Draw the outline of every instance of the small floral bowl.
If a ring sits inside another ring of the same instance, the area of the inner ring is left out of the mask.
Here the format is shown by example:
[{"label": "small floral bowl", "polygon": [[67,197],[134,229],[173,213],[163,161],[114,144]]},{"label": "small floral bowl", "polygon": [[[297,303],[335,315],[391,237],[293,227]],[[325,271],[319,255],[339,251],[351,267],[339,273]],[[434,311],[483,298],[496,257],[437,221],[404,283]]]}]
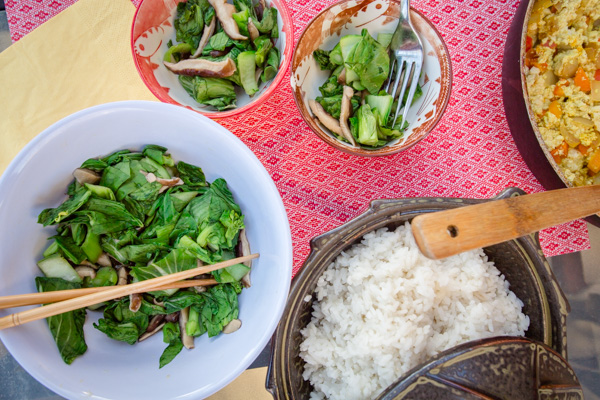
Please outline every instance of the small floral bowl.
[{"label": "small floral bowl", "polygon": [[242,89],[236,89],[237,101],[237,108],[217,112],[213,107],[197,103],[185,90],[178,81],[177,75],[167,69],[163,63],[163,57],[167,50],[169,40],[177,44],[174,23],[177,6],[182,0],[143,0],[137,10],[132,24],[131,37],[131,47],[135,65],[142,80],[151,92],[162,102],[186,107],[213,119],[225,118],[241,114],[254,108],[266,101],[274,91],[285,75],[289,66],[293,49],[293,26],[289,11],[286,4],[283,0],[266,0],[266,4],[277,9],[277,18],[279,30],[279,37],[275,45],[279,50],[281,56],[279,69],[276,76],[271,81],[259,84],[259,91],[250,98]]},{"label": "small floral bowl", "polygon": [[291,84],[296,104],[303,118],[316,135],[332,147],[350,154],[362,156],[383,156],[393,154],[411,147],[424,138],[437,124],[444,112],[450,98],[452,74],[450,57],[446,46],[438,31],[426,17],[415,9],[411,9],[411,20],[421,39],[424,49],[424,61],[420,81],[423,94],[410,108],[407,118],[410,124],[404,133],[406,140],[398,139],[382,147],[375,149],[356,147],[339,140],[313,116],[309,106],[309,100],[313,100],[320,95],[319,88],[329,78],[329,71],[321,71],[312,53],[317,49],[330,50],[339,42],[340,37],[350,34],[360,34],[362,29],[367,29],[374,38],[380,33],[393,33],[396,28],[400,10],[400,0],[343,0],[325,9],[312,20],[301,35],[295,49],[292,60]]}]

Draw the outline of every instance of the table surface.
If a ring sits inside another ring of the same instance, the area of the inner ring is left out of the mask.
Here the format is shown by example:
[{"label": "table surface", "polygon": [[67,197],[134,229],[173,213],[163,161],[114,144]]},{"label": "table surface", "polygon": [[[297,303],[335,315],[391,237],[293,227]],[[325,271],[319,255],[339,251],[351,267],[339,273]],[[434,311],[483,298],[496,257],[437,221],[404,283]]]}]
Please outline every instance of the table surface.
[{"label": "table surface", "polygon": [[[569,362],[574,369],[584,389],[585,398],[591,400],[600,399],[600,274],[596,264],[600,257],[600,228],[587,224],[590,236],[591,250],[548,258],[553,270],[571,305],[571,312],[568,318],[568,342]],[[63,399],[40,384],[25,371],[6,350],[0,341],[0,400],[46,399],[46,400]],[[10,35],[5,11],[0,11],[0,52],[11,44]],[[268,362],[269,350],[267,346],[250,368],[266,366]]]}]

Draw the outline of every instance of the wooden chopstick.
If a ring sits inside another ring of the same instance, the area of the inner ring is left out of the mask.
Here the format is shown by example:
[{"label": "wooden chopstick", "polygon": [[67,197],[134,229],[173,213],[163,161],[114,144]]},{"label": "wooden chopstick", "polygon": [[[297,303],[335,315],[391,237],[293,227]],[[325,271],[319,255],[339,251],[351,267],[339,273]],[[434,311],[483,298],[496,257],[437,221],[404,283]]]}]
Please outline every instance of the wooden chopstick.
[{"label": "wooden chopstick", "polygon": [[174,282],[190,278],[194,276],[206,273],[257,258],[260,255],[256,253],[246,256],[240,257],[215,264],[200,267],[127,285],[115,286],[103,291],[82,296],[62,301],[17,313],[0,318],[0,330],[20,325],[29,322],[81,308],[102,302],[129,295],[130,294],[155,290],[159,286],[170,284]]},{"label": "wooden chopstick", "polygon": [[[10,308],[30,305],[45,304],[57,302],[74,298],[93,293],[101,292],[112,288],[116,286],[106,286],[102,287],[96,287],[76,289],[63,290],[48,292],[43,292],[15,295],[0,297],[0,309]],[[219,283],[214,279],[196,279],[192,280],[181,281],[154,288],[151,291],[194,287],[195,286],[210,286]],[[145,290],[137,293],[143,293],[149,290]]]}]

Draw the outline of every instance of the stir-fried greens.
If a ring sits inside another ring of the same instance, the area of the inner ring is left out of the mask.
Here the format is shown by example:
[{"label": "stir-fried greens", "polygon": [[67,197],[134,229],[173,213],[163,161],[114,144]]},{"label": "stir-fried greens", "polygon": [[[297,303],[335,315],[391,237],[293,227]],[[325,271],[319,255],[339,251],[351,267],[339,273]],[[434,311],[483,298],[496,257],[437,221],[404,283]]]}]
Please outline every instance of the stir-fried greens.
[{"label": "stir-fried greens", "polygon": [[[339,140],[367,148],[377,148],[385,145],[391,141],[402,137],[408,123],[400,117],[393,123],[399,99],[394,99],[382,89],[390,73],[390,58],[388,52],[388,47],[391,40],[391,34],[379,34],[376,41],[367,30],[363,29],[360,35],[348,35],[341,37],[340,42],[330,51],[318,49],[312,53],[321,70],[331,70],[330,76],[319,89],[321,95],[309,102],[311,109],[317,117]],[[417,86],[413,102],[422,95],[421,87]],[[402,100],[404,107],[406,100],[407,92]]]},{"label": "stir-fried greens", "polygon": [[[74,173],[75,181],[68,186],[68,199],[57,207],[43,210],[37,220],[45,226],[56,225],[57,232],[38,265],[45,276],[36,278],[36,286],[40,292],[89,287],[109,286],[145,280],[194,268],[201,264],[212,264],[249,253],[244,227],[244,218],[223,178],[208,183],[201,168],[181,161],[175,163],[164,147],[149,144],[141,152],[119,151],[103,158],[86,160]],[[161,330],[167,347],[160,358],[160,368],[170,362],[184,347],[193,348],[193,338],[207,333],[211,337],[219,334],[232,322],[238,327],[238,295],[244,286],[249,286],[249,265],[236,264],[197,278],[212,278],[217,281],[208,287],[198,279],[198,286],[188,289],[172,289],[135,295],[96,305],[89,309],[102,309],[103,316],[94,327],[113,339],[133,344]],[[83,332],[86,310],[80,309],[48,318],[49,326],[63,360],[68,364],[87,350]]]},{"label": "stir-fried greens", "polygon": [[211,106],[220,111],[236,107],[236,86],[241,87],[250,97],[259,90],[260,83],[272,80],[278,72],[280,61],[280,53],[275,44],[279,36],[276,8],[266,6],[264,0],[259,0],[257,4],[250,0],[235,0],[232,5],[223,0],[188,0],[178,4],[176,17],[174,22],[177,44],[169,43],[169,48],[163,59],[165,66],[178,75],[179,81],[184,88],[198,103]]}]

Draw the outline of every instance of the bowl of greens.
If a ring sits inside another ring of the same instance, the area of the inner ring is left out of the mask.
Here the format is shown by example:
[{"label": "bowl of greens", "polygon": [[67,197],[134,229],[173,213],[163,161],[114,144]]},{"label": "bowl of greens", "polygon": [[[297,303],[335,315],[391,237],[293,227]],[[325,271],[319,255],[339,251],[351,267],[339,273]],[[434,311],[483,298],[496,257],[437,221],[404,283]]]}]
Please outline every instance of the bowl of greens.
[{"label": "bowl of greens", "polygon": [[444,41],[432,23],[419,11],[411,8],[411,20],[424,46],[424,61],[415,97],[409,109],[406,121],[393,117],[399,100],[394,98],[384,90],[391,66],[389,45],[398,20],[400,1],[368,0],[342,0],[321,11],[307,26],[297,43],[292,60],[291,83],[296,104],[305,121],[318,137],[331,146],[348,153],[363,156],[381,156],[396,153],[414,145],[432,131],[442,116],[450,98],[452,73],[450,57]]},{"label": "bowl of greens", "polygon": [[[250,264],[240,264],[194,279],[191,287],[133,295],[1,331],[0,338],[17,361],[37,380],[65,398],[81,398],[92,394],[98,398],[131,399],[204,398],[220,389],[244,371],[266,346],[281,316],[288,293],[292,268],[291,237],[286,213],[276,187],[259,160],[238,138],[210,119],[183,108],[162,103],[133,101],[106,104],[81,111],[53,124],[27,145],[12,162],[0,180],[1,192],[20,194],[2,198],[0,245],[0,296],[47,291],[127,284],[222,261],[251,252],[261,255]],[[0,309],[0,317],[26,308]]]},{"label": "bowl of greens", "polygon": [[135,65],[142,80],[153,94],[163,102],[187,107],[212,118],[222,118],[240,114],[257,106],[267,100],[287,72],[293,51],[293,28],[291,18],[285,2],[281,0],[236,0],[229,3],[225,0],[178,0],[174,1],[152,0],[143,0],[137,10],[132,24],[131,45]]}]

